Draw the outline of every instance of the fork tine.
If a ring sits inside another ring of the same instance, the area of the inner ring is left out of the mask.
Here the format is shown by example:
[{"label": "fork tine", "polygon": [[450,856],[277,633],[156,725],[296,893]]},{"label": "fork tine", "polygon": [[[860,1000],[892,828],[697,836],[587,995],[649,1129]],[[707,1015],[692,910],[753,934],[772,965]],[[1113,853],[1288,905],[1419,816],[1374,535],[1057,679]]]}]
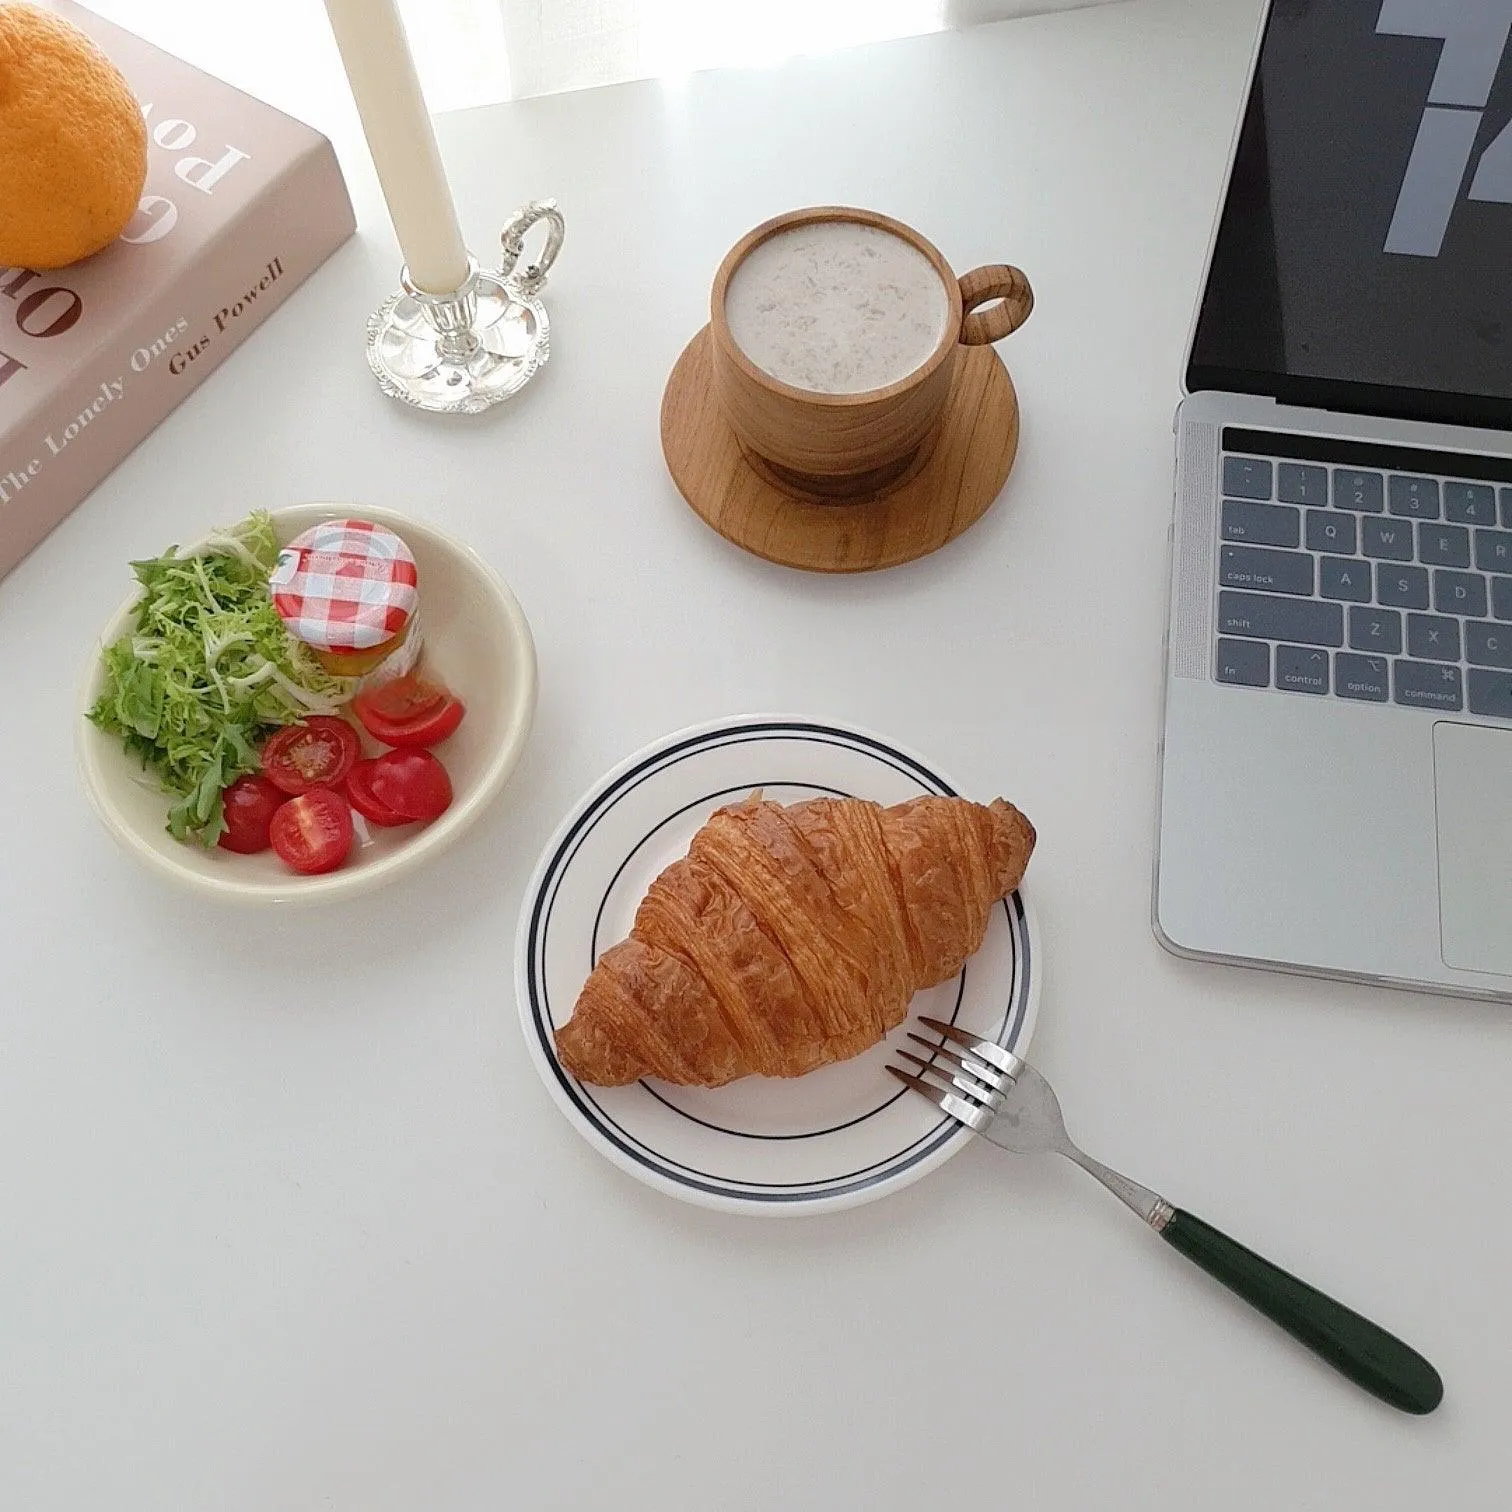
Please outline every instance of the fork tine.
[{"label": "fork tine", "polygon": [[936,1080],[947,1084],[947,1089],[953,1088],[994,1111],[1000,1106],[1002,1099],[1001,1094],[967,1074],[954,1074],[949,1067],[919,1057],[906,1050],[899,1049],[896,1054],[920,1068],[921,1075],[933,1076]]},{"label": "fork tine", "polygon": [[1015,1055],[989,1040],[981,1039],[956,1026],[934,1018],[921,1015],[920,1022],[946,1038],[965,1047],[981,1059],[989,1063],[1013,1078],[1017,1077],[1024,1063]]},{"label": "fork tine", "polygon": [[886,1070],[906,1086],[919,1093],[945,1110],[949,1094],[936,1088],[919,1077],[888,1063]]},{"label": "fork tine", "polygon": [[980,1133],[991,1123],[991,1113],[955,1093],[939,1090],[921,1079],[888,1063],[886,1070],[907,1087],[923,1096],[953,1118]]},{"label": "fork tine", "polygon": [[943,1045],[910,1032],[907,1037],[931,1051],[933,1056],[945,1059],[982,1083],[1000,1092],[1006,1093],[1013,1088],[1014,1082],[1012,1077],[981,1061],[960,1056]]}]

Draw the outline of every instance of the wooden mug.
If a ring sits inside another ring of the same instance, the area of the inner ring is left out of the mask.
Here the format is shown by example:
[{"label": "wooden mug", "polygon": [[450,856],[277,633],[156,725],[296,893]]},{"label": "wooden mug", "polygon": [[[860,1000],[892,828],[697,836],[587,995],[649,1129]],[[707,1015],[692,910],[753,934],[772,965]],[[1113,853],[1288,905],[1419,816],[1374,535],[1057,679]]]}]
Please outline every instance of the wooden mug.
[{"label": "wooden mug", "polygon": [[[724,413],[749,459],[786,490],[836,500],[876,494],[901,484],[927,460],[950,394],[959,347],[993,343],[1019,328],[1033,310],[1033,295],[1026,276],[1009,265],[986,265],[958,277],[938,249],[913,228],[881,213],[841,206],[820,206],[784,213],[757,226],[731,248],[716,273],[711,296],[711,352],[714,387]],[[919,250],[938,273],[948,301],[946,325],[938,346],[920,366],[888,386],[852,393],[825,393],[793,387],[758,368],[733,340],[725,312],[726,293],[735,271],[755,247],[778,233],[800,226],[829,221],[849,222],[890,232]]]}]

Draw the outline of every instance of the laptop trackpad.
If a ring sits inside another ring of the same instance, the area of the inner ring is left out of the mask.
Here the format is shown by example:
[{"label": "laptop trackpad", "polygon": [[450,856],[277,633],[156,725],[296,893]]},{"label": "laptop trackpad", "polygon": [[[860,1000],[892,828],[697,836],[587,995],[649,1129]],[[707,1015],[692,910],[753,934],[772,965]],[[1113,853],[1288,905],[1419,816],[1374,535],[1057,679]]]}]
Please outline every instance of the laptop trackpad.
[{"label": "laptop trackpad", "polygon": [[1434,732],[1442,957],[1447,965],[1465,970],[1512,975],[1512,730],[1440,722]]}]

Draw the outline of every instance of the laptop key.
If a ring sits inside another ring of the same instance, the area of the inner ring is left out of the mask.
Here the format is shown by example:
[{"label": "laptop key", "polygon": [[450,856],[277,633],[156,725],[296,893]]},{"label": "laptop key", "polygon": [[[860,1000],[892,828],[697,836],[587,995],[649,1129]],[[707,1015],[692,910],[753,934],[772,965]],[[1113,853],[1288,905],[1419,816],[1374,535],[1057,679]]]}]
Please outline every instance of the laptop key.
[{"label": "laptop key", "polygon": [[1396,610],[1351,606],[1349,610],[1349,645],[1352,649],[1390,655],[1400,654],[1402,647],[1402,617]]},{"label": "laptop key", "polygon": [[1337,511],[1308,510],[1306,518],[1306,537],[1308,550],[1352,555],[1357,549],[1358,523],[1354,516]]},{"label": "laptop key", "polygon": [[1492,613],[1495,618],[1501,620],[1512,620],[1512,578],[1492,577],[1491,581]]},{"label": "laptop key", "polygon": [[[1324,556],[1319,561],[1320,594],[1327,599],[1368,603],[1372,597],[1370,564],[1355,558],[1343,558]],[[1425,572],[1423,608],[1427,606],[1427,581]],[[1508,585],[1512,588],[1512,579],[1508,579]]]},{"label": "laptop key", "polygon": [[1468,621],[1465,625],[1466,661],[1474,665],[1512,670],[1512,627],[1479,621]]},{"label": "laptop key", "polygon": [[1431,565],[1452,568],[1469,568],[1471,563],[1470,533],[1464,526],[1431,524],[1425,522],[1418,525],[1418,560]]},{"label": "laptop key", "polygon": [[1463,687],[1460,667],[1442,664],[1400,660],[1393,664],[1394,699],[1397,704],[1454,712],[1463,708]]},{"label": "laptop key", "polygon": [[1293,548],[1300,544],[1300,513],[1298,509],[1249,501],[1223,500],[1221,533],[1225,539],[1248,542],[1254,545]]},{"label": "laptop key", "polygon": [[1344,643],[1343,609],[1340,604],[1306,599],[1279,597],[1256,593],[1226,590],[1219,593],[1219,632],[1223,635],[1284,641],[1299,644],[1341,647]]},{"label": "laptop key", "polygon": [[1480,571],[1512,575],[1512,532],[1481,529],[1475,531],[1475,564]]},{"label": "laptop key", "polygon": [[1438,519],[1440,514],[1440,495],[1438,479],[1397,474],[1390,476],[1388,484],[1388,501],[1390,514],[1415,518]]},{"label": "laptop key", "polygon": [[1443,490],[1444,518],[1450,522],[1467,525],[1494,526],[1496,522],[1496,490],[1490,485],[1451,480],[1445,482]]},{"label": "laptop key", "polygon": [[1512,720],[1512,676],[1505,672],[1473,667],[1468,672],[1469,708],[1475,714]]},{"label": "laptop key", "polygon": [[1278,689],[1316,694],[1326,694],[1329,690],[1329,652],[1322,649],[1283,645],[1276,647],[1276,667],[1275,682]]},{"label": "laptop key", "polygon": [[1434,572],[1434,607],[1438,612],[1468,617],[1483,618],[1487,612],[1486,579],[1476,574],[1441,569]]},{"label": "laptop key", "polygon": [[1362,521],[1363,551],[1366,557],[1383,560],[1411,561],[1415,555],[1411,526],[1394,520],[1378,518],[1367,518]]},{"label": "laptop key", "polygon": [[1430,579],[1426,569],[1415,566],[1391,566],[1379,562],[1376,567],[1376,599],[1383,605],[1404,609],[1427,610],[1430,606]]},{"label": "laptop key", "polygon": [[1270,682],[1270,647],[1262,642],[1220,638],[1217,643],[1216,672],[1218,682],[1245,686],[1268,687]]},{"label": "laptop key", "polygon": [[1283,461],[1277,468],[1277,498],[1286,503],[1323,506],[1328,504],[1328,473],[1325,467]]},{"label": "laptop key", "polygon": [[1387,658],[1340,652],[1335,653],[1334,690],[1338,697],[1367,701],[1386,702],[1389,696],[1389,664]]},{"label": "laptop key", "polygon": [[1512,487],[1503,487],[1500,491],[1500,500],[1501,522],[1504,528],[1512,529]]},{"label": "laptop key", "polygon": [[1224,586],[1253,589],[1310,597],[1314,587],[1314,559],[1306,554],[1252,547],[1224,545],[1220,552],[1220,581]]},{"label": "laptop key", "polygon": [[1273,467],[1270,460],[1224,455],[1222,467],[1223,493],[1226,497],[1262,500],[1270,500],[1273,495]]},{"label": "laptop key", "polygon": [[1381,473],[1335,469],[1333,475],[1333,505],[1338,508],[1370,513],[1381,513],[1384,507],[1384,481]]},{"label": "laptop key", "polygon": [[[1407,647],[1409,655],[1416,659],[1458,662],[1460,658],[1461,637],[1459,620],[1420,614],[1409,614],[1408,619]],[[1512,632],[1508,632],[1508,640],[1512,643]]]}]

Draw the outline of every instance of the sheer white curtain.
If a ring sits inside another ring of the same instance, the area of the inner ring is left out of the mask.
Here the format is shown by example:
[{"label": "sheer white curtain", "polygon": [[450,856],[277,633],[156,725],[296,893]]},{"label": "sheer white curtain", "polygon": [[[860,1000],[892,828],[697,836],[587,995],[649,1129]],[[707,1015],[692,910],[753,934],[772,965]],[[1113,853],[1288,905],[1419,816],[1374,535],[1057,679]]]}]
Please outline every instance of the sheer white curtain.
[{"label": "sheer white curtain", "polygon": [[[1030,13],[1071,8],[1107,0],[401,0],[428,95],[436,110],[508,96],[519,97],[712,67],[766,64],[791,56]],[[444,70],[440,65],[442,50],[451,61]]]},{"label": "sheer white curtain", "polygon": [[[399,0],[429,105],[436,112],[507,99],[703,68],[769,63],[785,57],[1041,11],[1067,9],[1108,0]],[[334,53],[319,0],[106,0],[86,0],[93,10],[327,130],[340,125],[344,110],[332,112],[329,101]]]}]

